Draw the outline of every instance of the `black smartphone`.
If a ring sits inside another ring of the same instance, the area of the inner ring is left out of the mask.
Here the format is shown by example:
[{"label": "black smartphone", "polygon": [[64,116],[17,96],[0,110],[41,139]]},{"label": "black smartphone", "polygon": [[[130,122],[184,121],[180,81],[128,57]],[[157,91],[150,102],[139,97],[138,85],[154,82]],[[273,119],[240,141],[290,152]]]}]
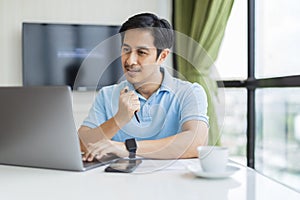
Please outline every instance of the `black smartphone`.
[{"label": "black smartphone", "polygon": [[137,167],[138,166],[141,164],[142,160],[138,159],[118,159],[118,160],[112,163],[107,167],[105,168],[105,172],[113,172],[126,173],[130,173],[134,171]]}]

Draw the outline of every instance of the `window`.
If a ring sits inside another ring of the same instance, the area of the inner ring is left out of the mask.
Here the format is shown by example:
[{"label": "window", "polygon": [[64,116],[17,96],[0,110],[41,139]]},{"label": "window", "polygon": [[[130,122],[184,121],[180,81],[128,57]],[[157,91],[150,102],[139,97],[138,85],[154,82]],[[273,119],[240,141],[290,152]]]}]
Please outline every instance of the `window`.
[{"label": "window", "polygon": [[[229,20],[226,29],[225,34],[216,63],[216,68],[219,75],[218,79],[227,80],[243,80],[247,79],[247,2],[242,0],[238,0],[234,2]],[[221,133],[221,144],[229,147],[231,159],[245,165],[247,164],[246,155],[246,147],[247,139],[246,135],[247,121],[247,92],[245,88],[225,88],[224,92],[225,100],[225,115]]]},{"label": "window", "polygon": [[[256,90],[256,97],[255,102],[256,118],[255,165],[255,169],[299,191],[300,191],[300,169],[299,158],[300,143],[299,139],[300,113],[300,77],[296,78],[300,73],[300,59],[299,61],[300,41],[299,37],[300,29],[299,21],[300,19],[300,1],[296,0],[289,0],[285,1],[277,0],[256,1],[255,10],[256,45],[255,66],[255,78],[261,78],[268,79],[276,84],[276,87],[262,87]],[[282,79],[274,78],[276,77],[283,77]],[[288,87],[292,84],[293,88]],[[278,82],[284,79],[284,81]]]},{"label": "window", "polygon": [[285,1],[279,0],[264,0],[262,1],[256,1],[256,47],[256,64],[255,68],[257,78],[265,78],[300,74],[299,59],[300,43],[300,39],[299,35],[300,31],[300,26],[299,22],[300,18],[300,0],[289,0]]},{"label": "window", "polygon": [[300,192],[300,166],[299,162],[300,138],[300,61],[298,57],[300,49],[300,27],[299,23],[300,19],[300,1],[296,0],[283,1],[279,0],[250,0],[246,1],[236,0],[234,3],[216,65],[225,89],[226,103],[226,113],[222,133],[222,143],[230,148],[231,157],[238,162],[244,163],[247,155],[247,165],[280,182]]},{"label": "window", "polygon": [[221,137],[222,145],[229,147],[229,151],[231,159],[244,165],[248,164],[247,163],[246,156],[246,143],[247,139],[246,135],[247,121],[247,93],[246,89],[242,88],[225,88],[225,109],[226,114],[224,118],[224,122],[222,128],[222,133]]},{"label": "window", "polygon": [[300,174],[300,126],[300,88],[266,88],[262,89],[257,89],[256,94],[256,149],[255,147],[256,160],[255,169],[266,175],[279,180],[286,185],[290,185],[299,190],[300,180],[299,178]]},{"label": "window", "polygon": [[243,0],[236,0],[233,5],[229,20],[228,21],[225,33],[223,40],[216,63],[216,67],[220,77],[223,80],[243,80],[247,78],[247,2]]}]

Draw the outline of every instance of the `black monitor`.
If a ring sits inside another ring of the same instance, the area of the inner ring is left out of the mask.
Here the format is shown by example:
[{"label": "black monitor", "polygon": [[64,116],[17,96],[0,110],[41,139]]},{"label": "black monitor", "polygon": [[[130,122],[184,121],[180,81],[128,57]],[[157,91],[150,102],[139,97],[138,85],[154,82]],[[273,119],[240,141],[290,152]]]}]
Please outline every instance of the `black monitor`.
[{"label": "black monitor", "polygon": [[71,24],[36,23],[23,23],[22,37],[23,69],[23,86],[68,85],[75,89],[84,89],[88,90],[99,89],[104,86],[113,84],[119,82],[123,74],[121,64],[120,54],[121,46],[121,40],[117,34],[119,30],[120,26],[94,25]]}]

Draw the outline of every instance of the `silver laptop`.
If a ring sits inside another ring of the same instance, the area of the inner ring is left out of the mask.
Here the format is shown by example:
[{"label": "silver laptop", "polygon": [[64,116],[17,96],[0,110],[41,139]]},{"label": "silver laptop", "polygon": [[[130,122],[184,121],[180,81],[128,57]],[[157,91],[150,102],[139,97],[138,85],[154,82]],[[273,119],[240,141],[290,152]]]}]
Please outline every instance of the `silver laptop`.
[{"label": "silver laptop", "polygon": [[102,160],[84,164],[82,160],[79,141],[73,117],[71,93],[70,88],[66,86],[60,87],[0,87],[0,164],[24,166],[68,170],[79,171],[83,171],[110,163],[118,158],[114,156]]}]

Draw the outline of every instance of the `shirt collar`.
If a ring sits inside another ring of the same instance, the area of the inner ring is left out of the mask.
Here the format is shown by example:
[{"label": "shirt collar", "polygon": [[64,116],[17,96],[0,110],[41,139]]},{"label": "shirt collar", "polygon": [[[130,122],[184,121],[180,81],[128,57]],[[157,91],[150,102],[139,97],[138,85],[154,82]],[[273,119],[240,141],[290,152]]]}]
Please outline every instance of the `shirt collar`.
[{"label": "shirt collar", "polygon": [[163,67],[161,67],[160,70],[161,71],[163,75],[163,79],[162,83],[160,87],[157,91],[158,94],[161,91],[165,91],[169,92],[174,90],[174,83],[173,78],[167,70]]}]

